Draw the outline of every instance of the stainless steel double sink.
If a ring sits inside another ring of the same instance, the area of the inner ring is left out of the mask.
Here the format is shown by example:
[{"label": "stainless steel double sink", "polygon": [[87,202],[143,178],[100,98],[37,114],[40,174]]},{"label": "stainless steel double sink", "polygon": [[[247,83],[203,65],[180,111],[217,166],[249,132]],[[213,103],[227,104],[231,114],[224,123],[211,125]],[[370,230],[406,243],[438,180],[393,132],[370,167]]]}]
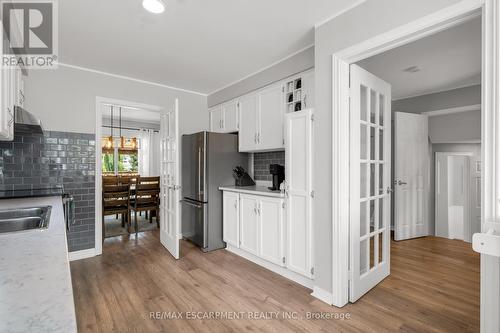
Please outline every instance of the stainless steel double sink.
[{"label": "stainless steel double sink", "polygon": [[40,207],[33,207],[13,209],[4,210],[0,210],[0,233],[12,232],[36,229],[44,229],[48,228],[52,206],[42,206]]}]

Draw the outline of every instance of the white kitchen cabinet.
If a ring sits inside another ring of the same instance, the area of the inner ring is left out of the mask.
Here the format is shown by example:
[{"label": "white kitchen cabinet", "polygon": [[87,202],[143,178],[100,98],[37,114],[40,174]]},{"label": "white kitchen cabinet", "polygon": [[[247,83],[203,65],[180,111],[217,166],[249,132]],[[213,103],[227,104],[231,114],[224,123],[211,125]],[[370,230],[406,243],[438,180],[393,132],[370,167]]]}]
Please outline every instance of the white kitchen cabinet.
[{"label": "white kitchen cabinet", "polygon": [[238,118],[239,120],[238,100],[232,100],[232,101],[222,104],[222,115],[223,131],[226,133],[238,132]]},{"label": "white kitchen cabinet", "polygon": [[303,100],[302,98],[303,105],[303,109],[309,109],[314,107],[315,96],[314,92],[315,82],[315,77],[314,72],[315,71],[311,70],[302,74],[303,88]]},{"label": "white kitchen cabinet", "polygon": [[1,104],[0,117],[0,140],[6,141],[10,141],[14,139],[14,106],[16,105],[17,87],[17,71],[18,70],[14,69],[5,68],[1,70],[1,99],[0,106]]},{"label": "white kitchen cabinet", "polygon": [[211,132],[215,132],[222,133],[223,131],[223,120],[222,105],[218,105],[208,110],[209,111],[210,129]]},{"label": "white kitchen cabinet", "polygon": [[240,248],[248,252],[257,256],[259,255],[259,223],[258,208],[259,202],[258,197],[252,195],[240,194]]},{"label": "white kitchen cabinet", "polygon": [[283,91],[283,85],[280,83],[274,84],[259,91],[258,96],[259,124],[257,131],[257,149],[262,150],[267,150],[282,149],[284,146],[284,114]]},{"label": "white kitchen cabinet", "polygon": [[281,266],[285,266],[285,259],[283,247],[284,243],[283,215],[284,205],[284,200],[282,199],[267,197],[260,197],[259,202],[259,228],[260,234],[259,245],[260,249],[259,253],[260,257],[273,263]]},{"label": "white kitchen cabinet", "polygon": [[239,246],[239,223],[240,219],[239,214],[239,195],[238,193],[223,191],[223,240],[227,243],[238,248]]},{"label": "white kitchen cabinet", "polygon": [[257,150],[257,135],[259,120],[259,116],[257,100],[257,95],[255,92],[242,96],[239,101],[240,124],[239,135],[239,152],[249,152]]},{"label": "white kitchen cabinet", "polygon": [[287,194],[286,212],[287,230],[287,268],[311,279],[314,273],[313,267],[312,220],[312,199],[313,195],[312,182],[313,113],[312,109],[285,114],[286,127],[285,148],[285,190]]},{"label": "white kitchen cabinet", "polygon": [[209,110],[210,126],[210,131],[214,132],[223,133],[230,133],[238,131],[239,113],[238,106],[238,100],[233,100],[228,102],[214,107]]}]

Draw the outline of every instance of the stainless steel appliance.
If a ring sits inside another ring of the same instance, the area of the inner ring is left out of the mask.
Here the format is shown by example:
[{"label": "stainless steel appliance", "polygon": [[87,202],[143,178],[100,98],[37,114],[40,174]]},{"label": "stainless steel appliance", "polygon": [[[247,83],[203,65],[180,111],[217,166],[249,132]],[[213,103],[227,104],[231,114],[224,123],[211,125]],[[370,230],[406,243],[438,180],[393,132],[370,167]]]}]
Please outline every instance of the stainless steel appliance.
[{"label": "stainless steel appliance", "polygon": [[207,132],[201,132],[188,135],[183,135],[182,140],[182,202],[182,231],[183,237],[191,241],[200,247],[205,252],[225,247],[222,237],[222,194],[218,187],[234,183],[231,170],[240,165],[248,165],[248,154],[238,153],[238,134],[226,134]]}]

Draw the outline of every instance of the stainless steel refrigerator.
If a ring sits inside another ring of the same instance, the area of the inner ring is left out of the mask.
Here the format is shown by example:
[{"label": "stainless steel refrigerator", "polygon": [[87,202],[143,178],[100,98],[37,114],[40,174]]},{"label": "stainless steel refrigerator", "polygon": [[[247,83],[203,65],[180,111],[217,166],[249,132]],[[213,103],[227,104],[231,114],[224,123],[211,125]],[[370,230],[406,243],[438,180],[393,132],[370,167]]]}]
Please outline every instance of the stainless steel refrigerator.
[{"label": "stainless steel refrigerator", "polygon": [[207,132],[201,132],[188,135],[183,135],[182,140],[182,217],[182,231],[183,237],[198,245],[205,252],[226,247],[222,237],[222,193],[219,189],[220,186],[234,184],[232,169],[238,166],[248,167],[248,154],[238,152],[238,135]]}]

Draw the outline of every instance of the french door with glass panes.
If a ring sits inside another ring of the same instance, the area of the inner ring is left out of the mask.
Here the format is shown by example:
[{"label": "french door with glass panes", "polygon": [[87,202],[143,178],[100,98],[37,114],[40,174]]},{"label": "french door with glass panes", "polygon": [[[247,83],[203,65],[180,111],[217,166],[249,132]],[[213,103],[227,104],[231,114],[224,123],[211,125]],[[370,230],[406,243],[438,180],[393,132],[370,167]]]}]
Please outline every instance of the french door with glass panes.
[{"label": "french door with glass panes", "polygon": [[350,223],[350,274],[349,295],[350,301],[354,302],[389,275],[390,267],[390,225],[391,171],[391,85],[356,65],[350,65]]}]

